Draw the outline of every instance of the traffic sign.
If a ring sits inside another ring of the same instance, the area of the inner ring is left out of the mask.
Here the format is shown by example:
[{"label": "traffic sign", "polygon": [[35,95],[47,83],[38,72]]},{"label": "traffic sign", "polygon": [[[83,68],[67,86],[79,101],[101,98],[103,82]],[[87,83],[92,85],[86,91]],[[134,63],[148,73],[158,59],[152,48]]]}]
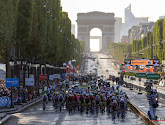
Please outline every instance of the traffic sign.
[{"label": "traffic sign", "polygon": [[160,74],[147,74],[146,78],[149,79],[160,79]]},{"label": "traffic sign", "polygon": [[145,78],[146,77],[146,73],[137,73],[136,72],[135,77],[140,77],[141,79],[141,77]]}]

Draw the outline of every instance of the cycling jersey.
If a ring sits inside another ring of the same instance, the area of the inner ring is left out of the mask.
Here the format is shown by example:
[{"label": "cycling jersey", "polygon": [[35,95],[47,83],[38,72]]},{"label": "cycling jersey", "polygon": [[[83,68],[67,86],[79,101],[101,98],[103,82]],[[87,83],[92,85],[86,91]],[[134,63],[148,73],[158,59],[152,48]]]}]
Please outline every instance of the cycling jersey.
[{"label": "cycling jersey", "polygon": [[45,101],[49,98],[46,96],[43,97],[43,102],[47,102]]},{"label": "cycling jersey", "polygon": [[72,102],[72,97],[70,95],[68,98],[68,102],[72,103],[70,102]]},{"label": "cycling jersey", "polygon": [[117,103],[112,103],[112,109],[114,112],[117,108]]},{"label": "cycling jersey", "polygon": [[88,98],[90,97],[86,97],[85,102],[87,104],[88,104],[90,99]]},{"label": "cycling jersey", "polygon": [[120,108],[124,108],[125,106],[124,107],[125,103],[124,101],[120,101]]},{"label": "cycling jersey", "polygon": [[107,98],[106,102],[108,107],[108,105],[109,105],[111,101],[110,98]]},{"label": "cycling jersey", "polygon": [[72,99],[75,101],[77,101],[77,96],[74,96]]},{"label": "cycling jersey", "polygon": [[81,103],[84,103],[84,99],[83,96],[80,96],[79,101],[80,99]]},{"label": "cycling jersey", "polygon": [[63,101],[63,97],[60,97],[59,100],[61,103]]},{"label": "cycling jersey", "polygon": [[98,105],[100,101],[100,98],[96,98],[96,104]]}]

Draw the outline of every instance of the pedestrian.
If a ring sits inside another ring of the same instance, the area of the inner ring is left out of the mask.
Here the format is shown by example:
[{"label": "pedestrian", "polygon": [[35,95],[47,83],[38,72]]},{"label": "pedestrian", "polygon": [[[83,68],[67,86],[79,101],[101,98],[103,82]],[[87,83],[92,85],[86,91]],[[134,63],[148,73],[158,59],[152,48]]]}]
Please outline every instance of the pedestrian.
[{"label": "pedestrian", "polygon": [[116,77],[116,83],[118,86],[119,78],[119,77]]},{"label": "pedestrian", "polygon": [[151,91],[151,95],[148,95],[149,103],[149,115],[151,120],[156,120],[157,119],[155,113],[156,115],[156,109],[158,105],[157,105],[156,101],[156,97],[155,92]]}]

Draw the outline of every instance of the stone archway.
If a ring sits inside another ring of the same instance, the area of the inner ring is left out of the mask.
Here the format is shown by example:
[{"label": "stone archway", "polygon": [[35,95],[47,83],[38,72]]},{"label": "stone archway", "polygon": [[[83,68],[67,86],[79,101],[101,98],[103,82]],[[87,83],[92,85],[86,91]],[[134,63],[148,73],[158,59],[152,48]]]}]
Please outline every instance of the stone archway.
[{"label": "stone archway", "polygon": [[115,22],[114,13],[108,13],[100,12],[94,11],[96,12],[82,13],[78,13],[77,17],[78,33],[78,39],[80,40],[84,40],[85,42],[85,52],[89,52],[90,50],[89,39],[90,41],[90,33],[91,29],[95,28],[99,28],[102,32],[102,51],[106,51],[105,52],[109,51],[108,48],[108,42],[114,42],[115,31],[114,30]]}]

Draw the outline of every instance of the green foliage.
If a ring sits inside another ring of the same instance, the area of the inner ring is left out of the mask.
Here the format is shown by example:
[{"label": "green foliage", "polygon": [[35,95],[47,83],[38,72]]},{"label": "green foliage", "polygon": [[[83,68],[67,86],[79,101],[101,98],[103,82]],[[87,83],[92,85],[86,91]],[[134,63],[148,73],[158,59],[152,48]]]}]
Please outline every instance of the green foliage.
[{"label": "green foliage", "polygon": [[[80,42],[76,39],[74,35],[71,35],[71,21],[68,16],[68,13],[62,11],[61,2],[60,0],[1,0],[0,3],[0,46],[1,52],[0,54],[1,62],[4,62],[5,58],[5,45],[11,46],[10,53],[14,52],[11,48],[15,48],[15,56],[28,57],[30,58],[35,57],[39,57],[43,58],[52,64],[56,65],[60,65],[64,62],[68,62],[70,60],[75,56],[79,62],[81,60],[80,56],[80,52],[82,52],[82,46],[80,46]],[[46,6],[42,3],[45,2]]]},{"label": "green foliage", "polygon": [[[122,61],[124,57],[124,54],[123,54],[127,49],[128,47],[131,48],[127,50],[130,50],[126,52],[130,53],[127,55],[131,55],[132,58],[141,58],[152,59],[157,58],[155,59],[165,60],[165,19],[161,19],[156,22],[154,27],[153,32],[148,32],[147,35],[143,39],[139,40],[133,40],[131,44],[129,45],[126,44],[128,43],[111,43],[109,47],[110,49],[110,50],[118,60]],[[123,45],[121,44],[125,44],[125,45],[126,50],[122,48]],[[132,53],[131,51],[130,49],[132,49]]]},{"label": "green foliage", "polygon": [[110,42],[109,45],[109,49],[110,51],[116,58],[118,60],[121,62],[124,62],[125,57],[130,56],[129,52],[130,53],[132,53],[132,44],[126,43],[116,43]]}]

